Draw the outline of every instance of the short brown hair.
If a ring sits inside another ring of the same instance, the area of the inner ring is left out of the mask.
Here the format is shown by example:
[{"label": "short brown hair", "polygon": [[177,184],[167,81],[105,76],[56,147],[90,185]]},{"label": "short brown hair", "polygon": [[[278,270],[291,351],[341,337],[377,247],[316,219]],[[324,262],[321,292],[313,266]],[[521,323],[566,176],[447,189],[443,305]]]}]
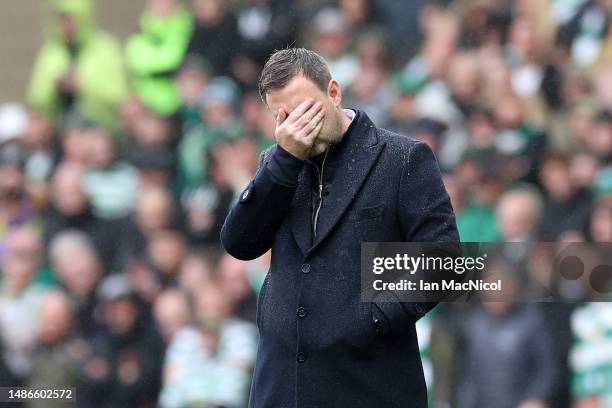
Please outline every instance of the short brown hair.
[{"label": "short brown hair", "polygon": [[259,93],[265,104],[266,100],[266,95],[271,91],[282,88],[287,85],[290,80],[299,74],[313,81],[321,90],[326,91],[331,77],[329,69],[326,62],[320,55],[313,51],[303,48],[288,48],[276,51],[270,57],[266,63],[261,73],[259,81]]}]

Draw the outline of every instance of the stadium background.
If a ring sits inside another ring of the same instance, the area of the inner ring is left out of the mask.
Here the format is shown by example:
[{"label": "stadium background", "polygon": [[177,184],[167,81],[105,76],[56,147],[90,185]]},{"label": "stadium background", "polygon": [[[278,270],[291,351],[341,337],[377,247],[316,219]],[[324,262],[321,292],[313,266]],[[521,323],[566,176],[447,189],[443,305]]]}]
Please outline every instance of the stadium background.
[{"label": "stadium background", "polygon": [[[258,338],[254,325],[256,297],[267,268],[268,256],[245,264],[222,253],[217,232],[229,206],[254,172],[260,150],[271,144],[274,122],[258,98],[256,87],[258,70],[273,49],[302,44],[322,53],[345,90],[345,106],[364,109],[378,125],[425,140],[438,155],[464,241],[573,241],[606,242],[612,241],[612,2],[607,0],[437,1],[370,0],[201,0],[97,1],[81,0],[24,0],[0,3],[0,376],[0,384],[56,388],[77,387],[78,406],[141,407],[244,407]],[[580,303],[588,288],[581,282],[569,287],[576,304],[509,305],[504,303],[441,307],[420,322],[417,328],[433,407],[561,407],[588,408],[612,406],[612,307],[607,303]],[[551,261],[544,253],[512,261],[535,273]],[[47,401],[28,406],[55,406]]]}]

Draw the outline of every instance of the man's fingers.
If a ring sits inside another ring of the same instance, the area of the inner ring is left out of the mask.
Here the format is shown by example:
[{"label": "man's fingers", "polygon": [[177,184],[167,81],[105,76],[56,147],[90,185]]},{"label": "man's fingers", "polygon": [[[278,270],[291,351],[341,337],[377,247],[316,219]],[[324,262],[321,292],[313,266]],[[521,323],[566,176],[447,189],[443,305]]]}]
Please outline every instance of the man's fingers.
[{"label": "man's fingers", "polygon": [[302,136],[303,134],[305,138],[306,137],[322,122],[325,112],[322,110],[317,113],[307,122],[302,130]]},{"label": "man's fingers", "polygon": [[316,119],[312,122],[314,125],[311,130],[307,133],[304,139],[307,144],[312,144],[318,135],[322,128],[324,121],[322,120],[323,116],[321,114],[320,119]]},{"label": "man's fingers", "polygon": [[321,112],[322,112],[323,104],[319,102],[317,102],[309,108],[294,124],[297,129],[301,129],[313,121],[316,116]]},{"label": "man's fingers", "polygon": [[287,118],[288,123],[293,123],[297,121],[314,103],[314,100],[311,98],[309,98],[303,102],[299,105],[291,112]]}]

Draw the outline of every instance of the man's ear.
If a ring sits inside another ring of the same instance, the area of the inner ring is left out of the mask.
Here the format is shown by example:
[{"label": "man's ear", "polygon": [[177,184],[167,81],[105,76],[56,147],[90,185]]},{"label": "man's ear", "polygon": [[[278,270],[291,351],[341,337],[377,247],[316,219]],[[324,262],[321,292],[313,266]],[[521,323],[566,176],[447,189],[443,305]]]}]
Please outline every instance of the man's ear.
[{"label": "man's ear", "polygon": [[342,95],[340,84],[335,79],[331,79],[328,85],[328,89],[327,91],[328,95],[332,100],[335,106],[339,107],[341,105]]}]

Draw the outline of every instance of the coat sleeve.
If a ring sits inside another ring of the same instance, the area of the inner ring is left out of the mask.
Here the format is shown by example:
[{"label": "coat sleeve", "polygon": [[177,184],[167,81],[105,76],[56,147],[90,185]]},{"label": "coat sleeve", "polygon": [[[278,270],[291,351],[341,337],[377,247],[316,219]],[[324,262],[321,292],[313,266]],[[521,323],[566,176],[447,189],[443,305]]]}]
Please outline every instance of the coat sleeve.
[{"label": "coat sleeve", "polygon": [[270,249],[275,235],[290,209],[292,199],[297,187],[297,178],[304,164],[303,161],[295,158],[278,146],[274,147],[262,153],[257,172],[249,184],[241,194],[238,200],[229,213],[221,230],[221,242],[227,252],[238,259],[245,260],[254,259],[262,255]]},{"label": "coat sleeve", "polygon": [[[402,162],[402,172],[398,189],[398,215],[401,231],[405,242],[436,242],[459,243],[460,241],[450,200],[443,183],[440,169],[432,151],[425,143],[417,142],[407,147]],[[435,302],[410,303],[406,302],[400,302],[397,295],[389,291],[379,293],[374,300],[375,305],[385,318],[392,331],[401,332],[408,328],[407,321],[416,321],[436,306]],[[429,256],[457,256],[460,250],[458,245],[438,244],[428,244],[426,248]]]}]

